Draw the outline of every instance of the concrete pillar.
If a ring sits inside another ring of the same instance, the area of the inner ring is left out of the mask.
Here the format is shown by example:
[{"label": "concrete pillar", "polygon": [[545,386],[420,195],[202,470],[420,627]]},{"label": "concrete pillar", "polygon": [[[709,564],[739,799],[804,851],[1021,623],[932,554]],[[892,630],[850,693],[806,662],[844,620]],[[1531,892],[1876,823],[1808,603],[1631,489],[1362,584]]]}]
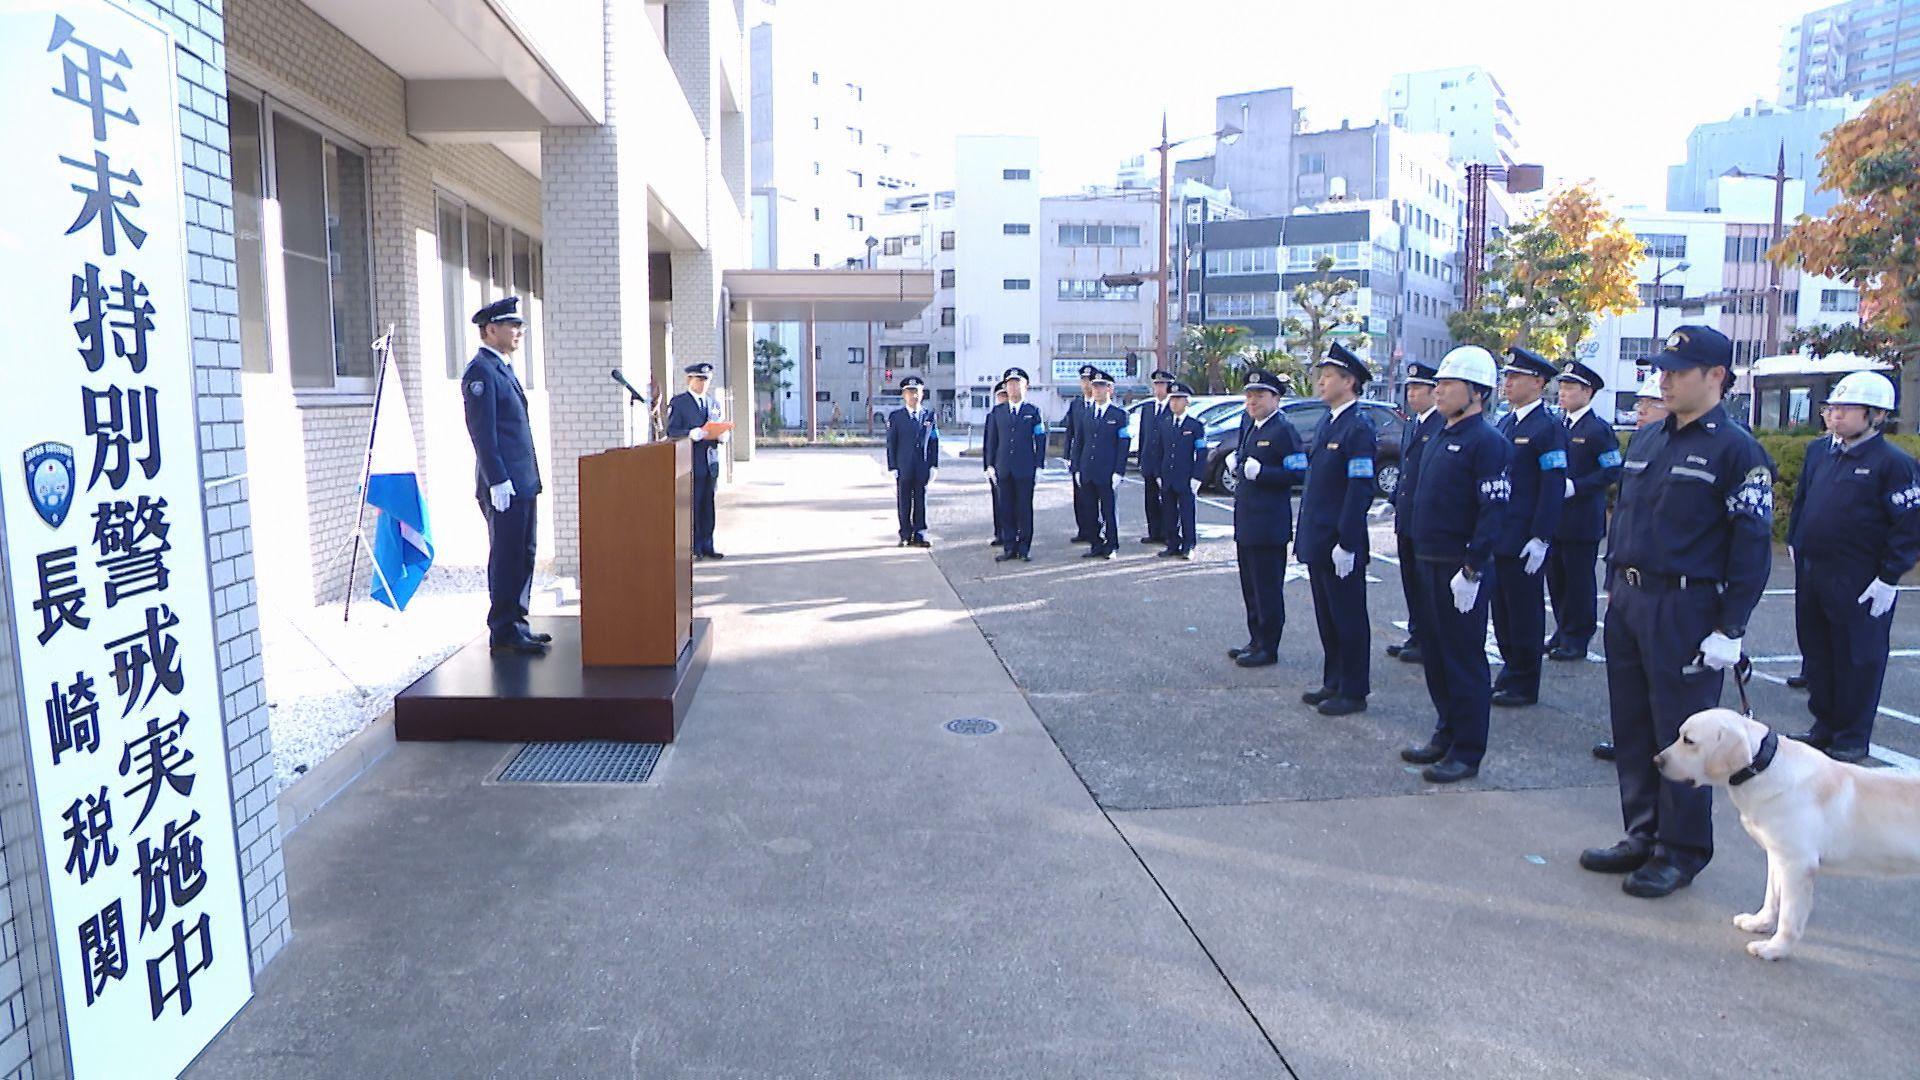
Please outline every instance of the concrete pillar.
[{"label": "concrete pillar", "polygon": [[750,461],[754,456],[757,440],[757,395],[753,381],[753,324],[745,319],[733,319],[730,312],[723,312],[727,337],[728,379],[731,386],[736,388],[735,398],[739,408],[738,419],[743,423],[734,431],[733,456],[734,461]]}]

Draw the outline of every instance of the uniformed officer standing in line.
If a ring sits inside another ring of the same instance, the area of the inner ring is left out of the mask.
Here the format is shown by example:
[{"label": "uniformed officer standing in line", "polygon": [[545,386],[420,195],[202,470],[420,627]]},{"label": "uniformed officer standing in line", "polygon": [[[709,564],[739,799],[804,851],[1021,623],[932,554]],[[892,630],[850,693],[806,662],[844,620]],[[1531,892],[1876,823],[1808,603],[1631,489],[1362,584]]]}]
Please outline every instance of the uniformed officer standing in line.
[{"label": "uniformed officer standing in line", "polygon": [[1153,398],[1139,410],[1136,436],[1139,465],[1144,491],[1143,504],[1147,527],[1146,535],[1140,538],[1141,543],[1169,546],[1163,531],[1164,510],[1160,472],[1160,462],[1165,453],[1164,434],[1161,425],[1169,415],[1169,396],[1176,379],[1169,371],[1155,369],[1150,376]]},{"label": "uniformed officer standing in line", "polygon": [[1156,557],[1176,557],[1190,561],[1196,541],[1196,493],[1204,477],[1208,453],[1204,426],[1196,417],[1186,414],[1192,391],[1186,384],[1176,382],[1169,385],[1168,405],[1170,410],[1164,419],[1157,421],[1163,428],[1159,441],[1162,450],[1159,465],[1162,500],[1157,516],[1162,519],[1161,531],[1166,545]]},{"label": "uniformed officer standing in line", "polygon": [[933,411],[922,406],[925,384],[919,376],[907,376],[900,384],[903,406],[888,415],[887,464],[896,481],[896,505],[901,546],[931,547],[925,536],[926,524],[925,492],[933,474],[939,468],[939,437]]},{"label": "uniformed officer standing in line", "polygon": [[993,523],[992,546],[1005,547],[1009,542],[997,483],[993,478],[993,461],[992,438],[994,429],[993,420],[994,414],[1007,406],[1008,396],[1004,378],[995,385],[994,406],[989,412],[983,428],[983,470],[988,477]]},{"label": "uniformed officer standing in line", "polygon": [[1496,543],[1509,509],[1508,465],[1514,447],[1485,420],[1483,409],[1496,378],[1493,356],[1479,346],[1461,346],[1449,352],[1438,369],[1434,397],[1445,424],[1424,446],[1412,500],[1413,551],[1426,683],[1438,718],[1428,743],[1401,750],[1402,760],[1423,766],[1422,777],[1432,783],[1451,783],[1477,776],[1488,742],[1491,691],[1485,645],[1488,611],[1486,579],[1493,566]]},{"label": "uniformed officer standing in line", "polygon": [[1550,549],[1550,540],[1558,531],[1566,471],[1566,429],[1541,404],[1546,384],[1559,373],[1553,363],[1528,349],[1512,348],[1503,372],[1505,393],[1512,410],[1497,427],[1514,447],[1509,460],[1510,504],[1496,543],[1492,620],[1503,665],[1494,685],[1493,706],[1520,707],[1537,703],[1544,645],[1544,570]]},{"label": "uniformed officer standing in line", "polygon": [[1092,394],[1093,379],[1096,368],[1089,363],[1079,368],[1080,397],[1069,403],[1065,415],[1065,459],[1069,466],[1076,531],[1069,542],[1076,543],[1096,543],[1098,530],[1098,508],[1076,465],[1081,444],[1086,434],[1085,421]]},{"label": "uniformed officer standing in line", "polygon": [[1623,459],[1613,427],[1592,412],[1592,401],[1605,384],[1599,373],[1576,360],[1560,375],[1558,391],[1567,441],[1566,498],[1548,559],[1547,586],[1555,618],[1555,633],[1547,640],[1548,658],[1559,661],[1583,661],[1597,626],[1597,559],[1606,531],[1608,492],[1618,480]]},{"label": "uniformed officer standing in line", "polygon": [[1406,408],[1410,418],[1404,426],[1399,480],[1392,501],[1395,511],[1394,528],[1403,593],[1408,613],[1407,637],[1405,642],[1387,647],[1387,654],[1409,663],[1423,663],[1416,603],[1417,579],[1416,556],[1412,541],[1413,491],[1417,480],[1422,450],[1431,437],[1444,426],[1444,420],[1434,402],[1434,382],[1437,368],[1415,360],[1409,364],[1406,382]]},{"label": "uniformed officer standing in line", "polygon": [[719,418],[719,405],[706,393],[714,365],[704,362],[698,362],[684,367],[687,389],[671,398],[666,419],[666,433],[669,439],[687,438],[692,441],[692,502],[693,554],[696,559],[721,559],[725,557],[714,548],[716,488],[719,469],[719,439],[712,437],[704,425]]},{"label": "uniformed officer standing in line", "polygon": [[[1664,420],[1669,413],[1660,393],[1658,377],[1651,374],[1643,380],[1636,393],[1635,416],[1635,431]],[[1613,741],[1609,738],[1597,742],[1592,748],[1592,756],[1607,761],[1615,761],[1616,755]],[[1794,675],[1787,680],[1790,687],[1805,687],[1804,676]]]},{"label": "uniformed officer standing in line", "polygon": [[487,524],[489,540],[487,575],[490,603],[487,619],[492,652],[544,653],[551,635],[531,632],[527,621],[536,551],[536,498],[543,490],[522,386],[509,362],[523,339],[523,321],[518,311],[519,298],[511,295],[484,307],[472,316],[483,343],[461,375],[465,418],[476,459],[476,495]]},{"label": "uniformed officer standing in line", "polygon": [[[1237,447],[1225,462],[1238,479],[1234,494],[1234,522],[1236,557],[1249,634],[1248,643],[1227,653],[1238,666],[1251,668],[1274,664],[1285,623],[1284,586],[1288,544],[1292,537],[1292,491],[1309,462],[1293,426],[1278,410],[1285,383],[1271,371],[1249,371],[1243,389],[1246,406],[1239,429]],[[1200,427],[1196,418],[1188,422]]]},{"label": "uniformed officer standing in line", "polygon": [[1712,857],[1711,789],[1664,781],[1651,759],[1677,737],[1680,724],[1693,713],[1719,704],[1725,671],[1738,665],[1748,619],[1764,590],[1771,567],[1772,475],[1766,455],[1752,435],[1731,420],[1720,400],[1732,383],[1732,343],[1712,327],[1693,325],[1677,329],[1653,361],[1670,416],[1635,433],[1627,452],[1608,556],[1610,600],[1604,630],[1610,708],[1626,838],[1611,847],[1583,851],[1580,865],[1596,872],[1628,873],[1622,890],[1637,897],[1662,897],[1690,883]]},{"label": "uniformed officer standing in line", "polygon": [[1112,559],[1118,550],[1117,505],[1116,483],[1125,470],[1131,431],[1127,411],[1112,403],[1113,380],[1110,374],[1097,369],[1091,378],[1092,400],[1083,411],[1081,437],[1078,443],[1076,469],[1086,496],[1095,509],[1092,547],[1082,558]]},{"label": "uniformed officer standing in line", "polygon": [[1822,411],[1831,436],[1809,443],[1791,510],[1788,544],[1794,558],[1796,629],[1808,685],[1812,728],[1794,737],[1841,761],[1858,762],[1867,757],[1886,670],[1898,581],[1920,558],[1920,477],[1913,457],[1878,434],[1878,428],[1895,409],[1895,387],[1884,375],[1858,371],[1839,380]]},{"label": "uniformed officer standing in line", "polygon": [[1003,373],[1010,400],[990,416],[988,446],[992,456],[988,469],[989,480],[997,483],[1008,543],[994,561],[1031,560],[1035,479],[1046,454],[1047,426],[1038,408],[1024,399],[1029,379],[1025,370],[1015,367]]},{"label": "uniformed officer standing in line", "polygon": [[1330,410],[1318,427],[1312,448],[1296,535],[1296,555],[1308,568],[1317,624],[1324,654],[1322,686],[1304,693],[1301,699],[1324,715],[1335,716],[1365,711],[1370,685],[1369,629],[1365,590],[1365,568],[1369,555],[1366,515],[1374,493],[1376,435],[1370,418],[1355,404],[1361,387],[1372,377],[1366,362],[1337,342],[1316,368],[1316,390]]}]

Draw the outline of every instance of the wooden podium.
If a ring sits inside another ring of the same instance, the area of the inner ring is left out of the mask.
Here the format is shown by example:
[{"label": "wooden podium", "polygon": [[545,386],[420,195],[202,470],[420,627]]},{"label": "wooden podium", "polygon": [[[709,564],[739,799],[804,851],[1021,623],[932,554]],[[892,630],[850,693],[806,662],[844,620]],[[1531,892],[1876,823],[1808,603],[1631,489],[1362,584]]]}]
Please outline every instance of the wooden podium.
[{"label": "wooden podium", "polygon": [[616,449],[579,458],[581,641],[584,666],[673,666],[690,640],[692,620],[691,481],[691,444],[683,440]]},{"label": "wooden podium", "polygon": [[532,619],[531,630],[552,634],[551,650],[544,655],[492,654],[483,636],[437,666],[395,697],[395,734],[401,740],[479,739],[515,742],[593,740],[671,743],[688,711],[713,648],[710,620],[692,618],[691,445],[681,440],[618,449],[579,458],[581,615]]}]

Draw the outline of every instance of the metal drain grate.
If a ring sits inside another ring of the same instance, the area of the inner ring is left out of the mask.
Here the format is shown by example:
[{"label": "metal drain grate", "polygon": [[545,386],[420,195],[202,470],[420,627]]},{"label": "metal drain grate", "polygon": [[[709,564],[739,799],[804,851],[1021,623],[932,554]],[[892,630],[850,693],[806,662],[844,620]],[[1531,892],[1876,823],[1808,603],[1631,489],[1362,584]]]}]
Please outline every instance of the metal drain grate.
[{"label": "metal drain grate", "polygon": [[638,784],[648,782],[664,748],[662,744],[597,741],[531,743],[522,748],[499,775],[500,783],[594,784]]},{"label": "metal drain grate", "polygon": [[959,735],[989,735],[999,730],[999,726],[994,720],[978,717],[953,719],[944,725],[946,731]]}]

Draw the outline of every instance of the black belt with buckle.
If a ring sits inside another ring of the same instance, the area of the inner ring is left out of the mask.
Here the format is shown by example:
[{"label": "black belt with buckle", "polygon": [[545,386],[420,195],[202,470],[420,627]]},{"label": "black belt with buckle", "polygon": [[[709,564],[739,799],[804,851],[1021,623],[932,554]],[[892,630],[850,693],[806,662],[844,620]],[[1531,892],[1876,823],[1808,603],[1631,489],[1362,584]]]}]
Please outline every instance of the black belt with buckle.
[{"label": "black belt with buckle", "polygon": [[1652,572],[1629,566],[1621,568],[1620,576],[1629,585],[1637,589],[1652,591],[1663,591],[1677,589],[1708,588],[1717,586],[1717,582],[1708,578]]}]

